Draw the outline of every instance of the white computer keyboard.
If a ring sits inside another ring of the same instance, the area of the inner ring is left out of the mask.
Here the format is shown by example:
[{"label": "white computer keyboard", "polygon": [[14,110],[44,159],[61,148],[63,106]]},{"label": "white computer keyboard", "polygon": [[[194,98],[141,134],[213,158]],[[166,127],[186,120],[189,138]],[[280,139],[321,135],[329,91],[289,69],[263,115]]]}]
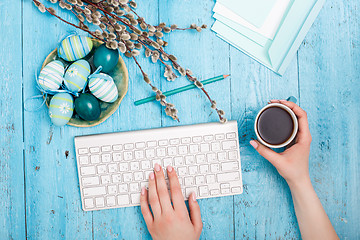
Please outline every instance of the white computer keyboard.
[{"label": "white computer keyboard", "polygon": [[162,165],[166,174],[166,166],[172,165],[178,174],[185,200],[194,191],[198,199],[239,194],[243,192],[239,147],[237,121],[231,121],[225,124],[213,123],[125,132],[75,137],[75,147],[83,211],[87,211],[134,206],[140,205],[140,193],[143,186],[147,187],[149,174],[153,171],[155,163]]}]

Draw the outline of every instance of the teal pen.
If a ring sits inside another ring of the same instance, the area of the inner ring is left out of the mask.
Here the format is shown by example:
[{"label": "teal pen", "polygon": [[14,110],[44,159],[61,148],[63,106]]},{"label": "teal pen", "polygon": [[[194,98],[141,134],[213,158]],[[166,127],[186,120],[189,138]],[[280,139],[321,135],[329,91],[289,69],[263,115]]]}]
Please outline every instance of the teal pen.
[{"label": "teal pen", "polygon": [[[190,85],[185,86],[174,89],[163,93],[165,96],[169,96],[182,92],[192,89],[197,88],[194,84],[190,84]],[[225,79],[226,78],[231,75],[222,75],[202,81],[200,82],[204,85],[208,84]],[[156,98],[155,96],[151,96],[140,100],[135,101],[134,104],[137,106],[146,103],[156,100]]]}]

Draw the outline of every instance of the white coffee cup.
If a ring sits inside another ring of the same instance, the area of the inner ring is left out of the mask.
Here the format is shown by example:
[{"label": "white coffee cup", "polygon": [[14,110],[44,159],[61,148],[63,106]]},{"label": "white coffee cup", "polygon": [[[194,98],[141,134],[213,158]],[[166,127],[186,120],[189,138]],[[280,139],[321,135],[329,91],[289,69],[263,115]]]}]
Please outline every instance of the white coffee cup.
[{"label": "white coffee cup", "polygon": [[[277,103],[271,103],[261,109],[257,115],[254,126],[255,131],[257,138],[258,141],[265,146],[269,147],[270,148],[281,148],[286,146],[290,144],[295,138],[297,134],[298,130],[298,122],[297,118],[295,114],[290,108],[283,104]],[[268,143],[262,139],[258,131],[258,122],[260,115],[267,109],[272,107],[278,107],[288,112],[291,117],[293,121],[293,130],[291,135],[289,139],[285,141],[285,142],[278,145],[273,145]]]}]

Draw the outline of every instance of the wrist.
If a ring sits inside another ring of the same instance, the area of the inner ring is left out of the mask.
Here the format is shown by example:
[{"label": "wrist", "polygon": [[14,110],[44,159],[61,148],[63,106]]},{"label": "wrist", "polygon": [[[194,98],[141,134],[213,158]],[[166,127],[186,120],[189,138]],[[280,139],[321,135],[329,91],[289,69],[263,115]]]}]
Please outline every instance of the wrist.
[{"label": "wrist", "polygon": [[295,192],[308,189],[311,188],[313,188],[312,185],[309,174],[303,178],[302,179],[288,180],[287,179],[287,183],[291,191],[294,192],[295,190]]}]

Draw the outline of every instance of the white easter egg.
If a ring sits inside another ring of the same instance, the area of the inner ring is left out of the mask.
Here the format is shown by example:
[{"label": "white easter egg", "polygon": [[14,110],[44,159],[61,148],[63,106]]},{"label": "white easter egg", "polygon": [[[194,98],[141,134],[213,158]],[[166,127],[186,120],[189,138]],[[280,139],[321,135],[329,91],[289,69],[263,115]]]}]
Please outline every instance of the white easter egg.
[{"label": "white easter egg", "polygon": [[64,74],[64,66],[62,62],[57,60],[55,60],[49,63],[42,69],[38,78],[38,82],[41,88],[46,91],[49,90],[55,90],[59,89],[62,83]]},{"label": "white easter egg", "polygon": [[89,88],[92,94],[100,100],[106,102],[111,103],[116,101],[118,97],[118,91],[116,86],[112,77],[108,75],[103,73],[98,73],[100,74],[95,74],[90,77],[89,80]]}]

